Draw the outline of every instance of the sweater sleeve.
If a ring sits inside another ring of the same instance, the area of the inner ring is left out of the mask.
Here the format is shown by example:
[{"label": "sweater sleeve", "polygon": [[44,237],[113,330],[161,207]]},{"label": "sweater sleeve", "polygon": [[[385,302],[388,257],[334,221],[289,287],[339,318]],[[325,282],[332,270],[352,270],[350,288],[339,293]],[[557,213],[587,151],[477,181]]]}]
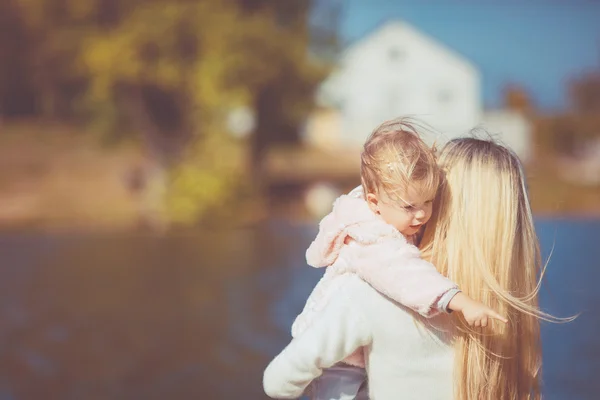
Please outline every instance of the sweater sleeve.
[{"label": "sweater sleeve", "polygon": [[[303,334],[296,338],[277,356],[273,359],[264,372],[263,381],[264,391],[269,397],[283,399],[291,399],[300,397],[310,382],[321,375],[323,369],[329,367],[351,355],[355,350],[370,343],[371,337],[369,326],[365,323],[361,313],[360,307],[353,306],[352,299],[344,286],[340,291],[325,308],[320,316]],[[347,275],[342,277],[350,282],[358,277]]]},{"label": "sweater sleeve", "polygon": [[453,312],[448,308],[451,301],[457,294],[461,292],[459,288],[453,288],[455,289],[451,289],[444,294],[438,301],[436,306],[439,311],[443,311],[449,313]]},{"label": "sweater sleeve", "polygon": [[433,265],[420,257],[420,251],[414,246],[391,239],[364,246],[353,242],[349,258],[347,263],[349,271],[356,273],[379,292],[426,317],[431,317],[446,310],[438,308],[444,305],[447,298],[446,294],[457,289],[457,285],[453,282],[439,273]]},{"label": "sweater sleeve", "polygon": [[334,204],[334,210],[320,221],[317,236],[309,246],[306,252],[306,260],[308,265],[317,268],[326,267],[332,264],[337,258],[340,250],[344,242],[344,237],[341,233],[346,227],[337,220],[335,206],[341,200],[338,198]]}]

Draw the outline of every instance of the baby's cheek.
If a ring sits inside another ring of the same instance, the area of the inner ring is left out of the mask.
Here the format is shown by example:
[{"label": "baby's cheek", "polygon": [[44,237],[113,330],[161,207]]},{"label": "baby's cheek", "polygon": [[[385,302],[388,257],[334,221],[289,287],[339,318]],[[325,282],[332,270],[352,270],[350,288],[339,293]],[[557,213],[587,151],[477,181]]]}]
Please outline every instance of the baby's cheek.
[{"label": "baby's cheek", "polygon": [[431,205],[427,208],[426,209],[426,219],[428,220],[432,215],[433,208]]}]

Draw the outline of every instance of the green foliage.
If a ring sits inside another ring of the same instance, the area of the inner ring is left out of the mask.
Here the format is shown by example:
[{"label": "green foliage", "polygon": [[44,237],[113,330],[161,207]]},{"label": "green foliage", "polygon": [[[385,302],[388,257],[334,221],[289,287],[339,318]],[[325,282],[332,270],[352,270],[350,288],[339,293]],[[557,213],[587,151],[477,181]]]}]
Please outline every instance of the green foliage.
[{"label": "green foliage", "polygon": [[182,162],[175,165],[170,171],[170,188],[166,197],[166,205],[168,220],[178,224],[184,224],[200,219],[207,221],[216,216],[220,218],[228,216],[240,218],[240,214],[231,211],[240,211],[245,206],[244,202],[252,199],[235,197],[248,182],[250,177],[246,168],[246,154],[244,146],[240,143],[224,135],[213,134],[208,136],[202,141],[197,141],[194,146],[190,147]]},{"label": "green foliage", "polygon": [[[312,92],[327,70],[308,59],[310,41],[308,23],[311,2],[303,1],[163,0],[16,0],[31,37],[32,48],[30,60],[34,74],[34,84],[44,115],[57,116],[64,109],[107,135],[116,132],[135,132],[159,165],[168,170],[169,181],[165,201],[169,218],[180,223],[189,223],[202,218],[235,196],[242,184],[248,180],[247,144],[228,137],[225,127],[227,113],[239,106],[277,105],[258,110],[258,130],[249,143],[262,148],[282,134],[282,127],[297,127],[312,105]],[[264,102],[265,92],[271,101]]]}]

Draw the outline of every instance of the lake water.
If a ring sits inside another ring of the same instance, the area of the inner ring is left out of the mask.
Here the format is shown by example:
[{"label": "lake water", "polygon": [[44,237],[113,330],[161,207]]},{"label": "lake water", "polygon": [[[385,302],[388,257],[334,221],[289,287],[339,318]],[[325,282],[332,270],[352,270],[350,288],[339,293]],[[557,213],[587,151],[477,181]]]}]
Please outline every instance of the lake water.
[{"label": "lake water", "polygon": [[[273,221],[259,227],[235,232],[158,237],[141,235],[42,234],[6,233],[0,235],[0,399],[263,399],[261,379],[264,366],[289,341],[289,326],[322,272],[305,266],[304,252],[316,232],[315,225],[292,225],[284,221]],[[600,220],[540,219],[537,224],[544,254],[553,251],[541,296],[542,308],[555,315],[564,316],[581,312],[581,316],[571,324],[543,324],[545,399],[600,399],[600,293]]]}]

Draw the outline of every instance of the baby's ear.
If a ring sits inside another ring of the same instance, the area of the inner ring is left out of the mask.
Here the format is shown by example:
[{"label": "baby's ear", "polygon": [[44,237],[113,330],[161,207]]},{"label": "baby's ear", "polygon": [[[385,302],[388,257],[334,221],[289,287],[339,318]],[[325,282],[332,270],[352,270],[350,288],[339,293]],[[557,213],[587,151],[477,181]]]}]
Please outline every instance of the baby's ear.
[{"label": "baby's ear", "polygon": [[369,207],[374,213],[379,214],[379,202],[376,194],[372,193],[367,193],[366,196],[366,200],[369,206]]}]

